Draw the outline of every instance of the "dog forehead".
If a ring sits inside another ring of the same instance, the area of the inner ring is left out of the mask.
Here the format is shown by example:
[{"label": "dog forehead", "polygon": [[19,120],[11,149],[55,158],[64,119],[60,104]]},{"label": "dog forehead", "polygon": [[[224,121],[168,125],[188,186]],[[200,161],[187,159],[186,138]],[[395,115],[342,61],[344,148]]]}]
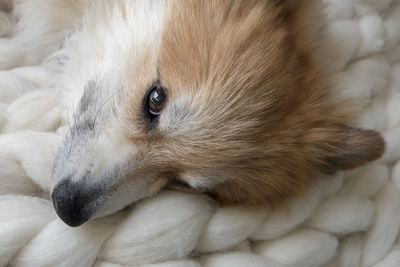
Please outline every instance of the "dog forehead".
[{"label": "dog forehead", "polygon": [[[87,110],[87,107],[93,107],[91,116],[100,119],[103,114],[111,114],[110,108],[119,113],[125,109],[129,109],[129,118],[136,117],[141,110],[143,99],[147,89],[157,78],[157,57],[165,19],[169,16],[169,5],[167,1],[148,0],[128,1],[117,0],[115,1],[101,1],[89,9],[88,13],[84,20],[80,37],[82,41],[77,44],[77,50],[72,61],[68,67],[70,72],[81,78],[74,82],[74,99],[81,99],[82,110]],[[122,101],[116,102],[117,98]]]},{"label": "dog forehead", "polygon": [[265,79],[269,70],[274,68],[283,62],[283,51],[286,47],[284,42],[287,35],[279,8],[265,1],[195,1],[172,1],[171,10],[165,22],[158,58],[159,62],[159,72],[167,87],[181,88],[185,90],[222,87],[241,88],[244,84],[251,85]]},{"label": "dog forehead", "polygon": [[259,112],[269,108],[269,102],[277,101],[277,88],[282,87],[276,83],[288,82],[289,70],[282,71],[284,65],[287,60],[287,34],[286,25],[282,21],[280,9],[267,1],[208,1],[186,0],[188,1],[173,1],[170,11],[163,27],[162,38],[158,54],[158,72],[163,83],[169,89],[171,102],[173,106],[170,116],[182,121],[210,125],[209,121],[218,118],[224,121],[233,120],[237,118],[244,120],[255,120]]}]

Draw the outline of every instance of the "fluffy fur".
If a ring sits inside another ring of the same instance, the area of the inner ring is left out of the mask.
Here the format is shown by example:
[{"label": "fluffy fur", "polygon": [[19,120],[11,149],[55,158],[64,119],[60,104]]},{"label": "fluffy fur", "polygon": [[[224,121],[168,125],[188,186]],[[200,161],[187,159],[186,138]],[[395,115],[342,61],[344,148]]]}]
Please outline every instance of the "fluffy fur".
[{"label": "fluffy fur", "polygon": [[[63,1],[49,0],[40,4],[65,16],[52,17],[53,12],[39,10],[25,14],[35,1],[23,1],[17,6],[23,25],[27,25],[30,18],[46,13],[39,21],[51,25],[32,31],[38,35],[50,36],[37,46],[43,48],[43,54],[55,49],[63,35],[71,36],[65,43],[66,57],[64,71],[70,79],[64,85],[77,93],[72,97],[77,105],[70,119],[71,127],[56,157],[53,170],[53,189],[68,181],[75,187],[69,199],[76,202],[83,197],[88,218],[111,213],[131,203],[155,193],[166,187],[206,192],[223,204],[256,205],[273,204],[292,196],[304,193],[312,182],[311,178],[322,172],[330,173],[359,166],[379,157],[383,151],[383,142],[378,133],[345,126],[349,120],[342,104],[333,99],[313,55],[314,39],[318,31],[314,18],[318,19],[318,1],[169,1]],[[156,82],[162,83],[168,91],[167,105],[156,122],[150,122],[142,108],[146,92]],[[29,39],[34,36],[18,34],[14,37],[35,50]],[[27,57],[23,59],[34,63],[39,59]],[[183,183],[191,189],[182,188]]]}]

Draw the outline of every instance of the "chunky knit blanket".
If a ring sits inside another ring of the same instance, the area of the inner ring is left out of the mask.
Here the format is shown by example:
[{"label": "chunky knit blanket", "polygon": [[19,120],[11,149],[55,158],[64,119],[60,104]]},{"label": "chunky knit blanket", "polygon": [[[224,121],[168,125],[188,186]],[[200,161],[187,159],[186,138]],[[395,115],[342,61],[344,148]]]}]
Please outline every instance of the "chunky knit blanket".
[{"label": "chunky knit blanket", "polygon": [[400,0],[324,0],[326,4],[324,36],[321,50],[322,60],[336,94],[353,100],[354,110],[360,126],[381,131],[386,141],[386,151],[382,159],[359,169],[320,179],[307,198],[292,199],[287,209],[271,211],[252,211],[235,208],[220,208],[205,196],[166,191],[106,218],[93,220],[78,228],[69,228],[56,216],[49,199],[50,173],[53,157],[65,131],[66,117],[73,103],[66,106],[53,78],[60,72],[57,62],[62,56],[56,53],[37,65],[24,66],[25,48],[13,43],[12,34],[16,20],[0,5],[0,80],[0,266],[140,266],[225,267],[229,266],[304,267],[328,266],[349,267],[365,266],[386,267],[400,266],[400,140]]}]

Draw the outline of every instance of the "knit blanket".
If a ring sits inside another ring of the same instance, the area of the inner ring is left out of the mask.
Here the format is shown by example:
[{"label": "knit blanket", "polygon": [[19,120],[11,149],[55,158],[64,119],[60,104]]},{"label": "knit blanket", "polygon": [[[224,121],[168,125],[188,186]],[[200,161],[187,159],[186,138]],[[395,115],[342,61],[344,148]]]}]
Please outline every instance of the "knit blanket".
[{"label": "knit blanket", "polygon": [[73,104],[66,104],[55,77],[62,71],[58,66],[62,53],[48,54],[46,60],[32,64],[39,55],[26,53],[33,47],[20,46],[12,37],[16,21],[6,8],[8,0],[0,3],[0,119],[0,266],[139,266],[226,267],[230,266],[257,267],[315,267],[319,266],[355,267],[360,266],[391,267],[400,266],[400,116],[400,0],[326,0],[324,33],[320,51],[335,94],[346,99],[352,99],[359,126],[380,131],[386,140],[386,152],[379,161],[349,172],[341,172],[332,177],[321,177],[307,197],[291,200],[286,210],[249,210],[231,207],[218,207],[207,196],[165,191],[105,218],[92,220],[78,228],[70,228],[56,216],[49,198],[50,174],[54,154],[65,133],[67,117]]}]

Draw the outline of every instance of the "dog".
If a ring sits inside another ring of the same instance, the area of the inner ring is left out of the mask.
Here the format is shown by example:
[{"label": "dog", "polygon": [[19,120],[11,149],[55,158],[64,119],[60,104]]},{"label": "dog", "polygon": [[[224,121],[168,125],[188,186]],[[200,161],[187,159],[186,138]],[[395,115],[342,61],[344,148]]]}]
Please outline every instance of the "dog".
[{"label": "dog", "polygon": [[[70,128],[55,157],[52,173],[53,184],[51,194],[56,213],[69,226],[78,226],[93,218],[110,214],[144,198],[151,196],[165,188],[210,195],[221,205],[234,205],[257,207],[272,205],[306,193],[318,174],[352,169],[379,158],[384,150],[384,142],[378,132],[351,127],[351,117],[344,104],[333,97],[314,52],[319,37],[320,3],[315,0],[294,1],[286,0],[135,0],[128,1],[52,0],[42,1],[22,0],[15,4],[20,18],[19,27],[29,29],[29,12],[42,12],[51,24],[50,29],[29,33],[34,37],[47,34],[49,38],[29,46],[41,53],[55,50],[68,34],[63,49],[68,56],[62,71],[72,80],[64,86],[81,93],[70,121]],[[36,4],[46,7],[39,10]],[[40,60],[30,57],[31,62]]]}]

